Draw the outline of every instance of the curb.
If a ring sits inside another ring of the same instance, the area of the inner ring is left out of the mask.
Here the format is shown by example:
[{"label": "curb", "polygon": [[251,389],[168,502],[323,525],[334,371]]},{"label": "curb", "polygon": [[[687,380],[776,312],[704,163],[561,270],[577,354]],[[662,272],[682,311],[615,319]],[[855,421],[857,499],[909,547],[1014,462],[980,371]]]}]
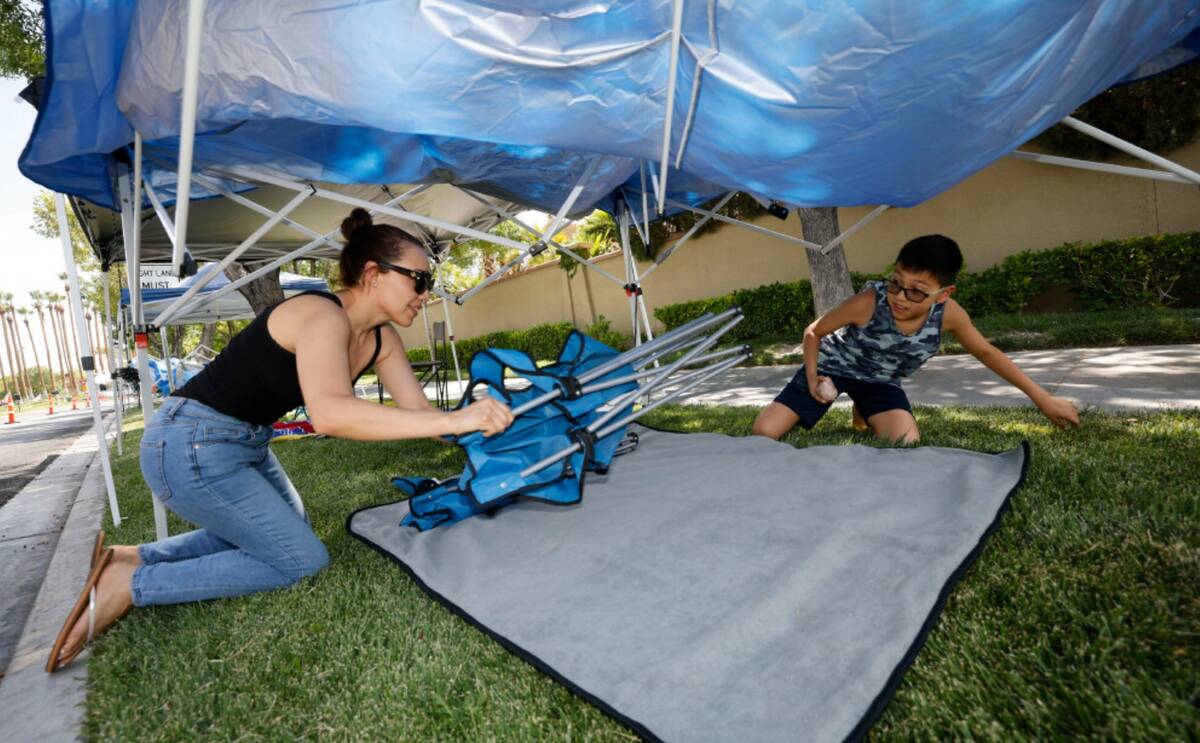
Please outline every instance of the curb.
[{"label": "curb", "polygon": [[[45,472],[25,487],[51,488],[62,485],[56,482],[55,464],[68,455],[89,454],[90,459],[74,500],[66,504],[69,510],[32,608],[29,613],[13,656],[0,683],[0,741],[53,741],[81,739],[86,697],[87,652],[68,669],[52,675],[44,671],[45,661],[61,624],[77,597],[78,588],[87,577],[92,545],[104,514],[106,499],[102,468],[94,429],[83,433]],[[107,442],[113,417],[109,416],[105,422]]]}]

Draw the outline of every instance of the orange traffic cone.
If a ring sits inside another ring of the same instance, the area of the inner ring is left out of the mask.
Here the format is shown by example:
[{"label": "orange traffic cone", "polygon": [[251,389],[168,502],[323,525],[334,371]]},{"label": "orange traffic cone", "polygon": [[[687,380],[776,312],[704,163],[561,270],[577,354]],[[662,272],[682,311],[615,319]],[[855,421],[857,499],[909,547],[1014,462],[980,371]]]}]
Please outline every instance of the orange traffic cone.
[{"label": "orange traffic cone", "polygon": [[71,410],[74,411],[78,409],[77,406],[77,401],[76,396],[72,395],[71,400]]},{"label": "orange traffic cone", "polygon": [[6,424],[15,424],[16,422],[14,410],[14,404],[11,392],[6,396],[7,414],[7,419]]},{"label": "orange traffic cone", "polygon": [[49,396],[49,406],[48,415],[54,415],[54,395],[51,393]]}]

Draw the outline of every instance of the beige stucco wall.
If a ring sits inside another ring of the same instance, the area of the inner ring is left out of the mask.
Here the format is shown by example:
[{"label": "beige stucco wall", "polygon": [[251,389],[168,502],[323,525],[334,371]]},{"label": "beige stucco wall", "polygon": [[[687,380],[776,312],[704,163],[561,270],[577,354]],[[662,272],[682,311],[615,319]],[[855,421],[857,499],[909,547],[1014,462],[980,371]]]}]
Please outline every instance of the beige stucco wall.
[{"label": "beige stucco wall", "polygon": [[[877,271],[891,262],[904,241],[936,231],[954,238],[962,246],[968,270],[981,270],[1020,250],[1049,248],[1069,241],[1087,242],[1156,233],[1200,230],[1200,187],[1003,159],[915,209],[891,209],[846,242],[846,255],[852,271]],[[521,329],[538,323],[568,321],[583,329],[603,314],[622,332],[630,333],[630,309],[623,290],[608,279],[581,268],[571,280],[553,262],[499,281],[450,311],[456,336],[466,338],[500,330]],[[733,226],[725,226],[688,242],[644,283],[645,300],[649,308],[721,294],[735,289],[808,277],[807,263],[801,246]],[[1200,170],[1200,140],[1167,156],[1194,170]],[[777,231],[800,235],[800,222],[794,213],[784,222],[764,215],[757,223]],[[424,327],[419,321],[401,333],[408,347],[426,346]],[[872,206],[839,209],[839,222],[844,230],[871,210]],[[610,273],[624,277],[624,266],[619,254],[597,260]],[[432,319],[441,320],[444,309],[440,300],[429,307]],[[1113,163],[1145,167],[1134,160],[1118,159]]]}]

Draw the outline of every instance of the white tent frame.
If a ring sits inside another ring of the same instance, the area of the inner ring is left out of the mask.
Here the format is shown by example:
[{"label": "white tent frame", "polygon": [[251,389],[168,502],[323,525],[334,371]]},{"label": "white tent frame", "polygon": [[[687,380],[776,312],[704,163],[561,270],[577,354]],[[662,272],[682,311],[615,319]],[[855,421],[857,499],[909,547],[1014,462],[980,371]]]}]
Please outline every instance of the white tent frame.
[{"label": "white tent frame", "polygon": [[[379,213],[422,226],[438,227],[453,233],[530,253],[531,247],[501,237],[404,210],[400,204],[404,197],[385,205],[243,167],[211,168],[210,175],[231,177],[244,183],[273,185],[298,192],[294,198],[220,263],[224,268],[273,226],[285,220],[287,213],[312,195]],[[195,133],[195,119],[199,77],[199,61],[205,0],[189,0],[179,143],[176,219],[168,234],[173,234],[173,264],[181,277],[188,254],[186,239]],[[881,205],[824,246],[719,214],[718,209],[706,210],[666,198],[672,116],[682,33],[682,0],[673,0],[667,95],[659,173],[649,172],[659,215],[669,205],[724,222],[826,253],[882,214],[889,206]],[[1168,172],[1138,169],[1018,152],[1013,156],[1045,163],[1174,182],[1200,183],[1200,174],[1069,116],[1062,123]],[[142,177],[142,139],[135,131],[132,178],[126,165],[116,165],[128,274],[134,278],[138,275]],[[635,341],[641,346],[643,324],[649,343],[653,338],[640,284],[699,229],[695,227],[679,240],[639,279],[629,244],[629,229],[633,221],[624,202],[618,216],[626,270],[625,289],[629,297]],[[144,413],[149,416],[153,410],[145,345],[146,335],[139,282],[131,278],[129,282]],[[578,198],[598,159],[592,160],[557,214],[532,248],[539,252],[551,245],[553,235]],[[60,194],[59,219],[72,294],[82,327],[82,303]],[[119,513],[99,413],[98,401],[93,398],[94,423],[101,439],[102,459],[114,521],[119,524]],[[644,163],[641,169],[644,225],[632,225],[649,244],[648,203]],[[277,259],[279,264],[301,256],[330,237],[313,232],[314,241],[288,254],[290,258]],[[167,535],[165,512],[156,497],[154,503],[156,533],[160,539]],[[165,314],[180,313],[205,284],[197,282],[190,296],[181,297]],[[147,195],[165,228],[170,222],[156,196],[147,184]],[[458,298],[439,290],[438,294],[460,304],[482,288],[477,287]],[[451,347],[455,348],[448,301],[443,303]],[[580,263],[612,280],[616,278],[587,260]],[[91,366],[90,345],[85,338],[79,346]],[[517,262],[511,262],[486,281],[493,282]],[[89,390],[96,396],[93,374],[89,369]],[[678,169],[685,141],[676,157]],[[720,51],[713,49],[704,64]],[[226,190],[225,197],[237,196]]]}]

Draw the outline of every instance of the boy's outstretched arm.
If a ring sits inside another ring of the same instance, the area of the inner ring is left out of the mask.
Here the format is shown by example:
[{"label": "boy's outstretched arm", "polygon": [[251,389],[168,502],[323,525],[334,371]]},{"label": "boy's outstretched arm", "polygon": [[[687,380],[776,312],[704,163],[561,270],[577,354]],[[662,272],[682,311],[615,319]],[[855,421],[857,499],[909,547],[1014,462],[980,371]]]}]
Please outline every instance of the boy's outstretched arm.
[{"label": "boy's outstretched arm", "polygon": [[946,299],[943,323],[943,332],[952,332],[964,348],[993,372],[1026,394],[1052,423],[1061,429],[1080,426],[1077,410],[1072,402],[1064,398],[1052,396],[1017,367],[1015,363],[986,339],[974,326],[965,310],[952,299]]}]

